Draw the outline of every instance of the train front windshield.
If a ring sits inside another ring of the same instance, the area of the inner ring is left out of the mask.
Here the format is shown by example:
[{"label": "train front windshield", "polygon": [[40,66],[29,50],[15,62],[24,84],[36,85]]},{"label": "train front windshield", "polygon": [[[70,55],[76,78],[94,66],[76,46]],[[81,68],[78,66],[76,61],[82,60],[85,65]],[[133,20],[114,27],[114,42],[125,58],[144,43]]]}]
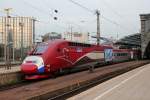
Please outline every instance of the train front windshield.
[{"label": "train front windshield", "polygon": [[41,54],[43,53],[47,50],[48,46],[48,45],[37,45],[34,51],[33,50],[33,54]]}]

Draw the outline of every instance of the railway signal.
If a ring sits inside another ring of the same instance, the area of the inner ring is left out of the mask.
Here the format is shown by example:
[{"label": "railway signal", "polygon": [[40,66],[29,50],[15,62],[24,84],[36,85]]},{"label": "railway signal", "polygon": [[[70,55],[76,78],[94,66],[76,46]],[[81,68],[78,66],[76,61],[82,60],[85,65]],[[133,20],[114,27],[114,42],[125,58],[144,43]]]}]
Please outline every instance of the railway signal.
[{"label": "railway signal", "polygon": [[[54,18],[53,16],[54,20],[58,20],[58,17],[55,16]],[[57,13],[58,13],[58,10],[55,9],[54,12]]]}]

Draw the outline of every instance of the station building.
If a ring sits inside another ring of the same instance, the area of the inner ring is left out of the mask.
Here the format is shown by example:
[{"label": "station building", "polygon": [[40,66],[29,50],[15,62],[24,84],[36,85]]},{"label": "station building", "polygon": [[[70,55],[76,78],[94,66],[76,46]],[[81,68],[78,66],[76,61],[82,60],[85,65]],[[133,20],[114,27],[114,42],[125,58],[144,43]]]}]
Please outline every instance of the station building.
[{"label": "station building", "polygon": [[50,33],[46,33],[43,37],[42,35],[42,41],[44,42],[50,40],[61,39],[62,37],[62,35],[58,33],[54,32],[48,32]]},{"label": "station building", "polygon": [[27,51],[32,47],[33,41],[34,35],[33,37],[34,29],[34,19],[30,17],[12,17],[8,16],[10,17],[0,17],[0,61],[2,61],[6,60],[6,55],[8,54],[7,50],[6,50],[8,46],[12,49],[9,50],[10,58],[10,59],[14,61],[19,60],[20,60],[21,50],[22,47],[23,49],[23,54],[26,55]]}]

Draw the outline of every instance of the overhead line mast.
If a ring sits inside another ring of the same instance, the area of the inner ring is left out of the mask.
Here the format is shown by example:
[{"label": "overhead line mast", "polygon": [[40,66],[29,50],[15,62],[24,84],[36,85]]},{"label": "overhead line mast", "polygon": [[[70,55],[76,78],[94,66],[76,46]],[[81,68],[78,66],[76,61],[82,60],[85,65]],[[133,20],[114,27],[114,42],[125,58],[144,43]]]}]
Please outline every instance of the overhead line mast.
[{"label": "overhead line mast", "polygon": [[97,45],[101,44],[100,43],[100,11],[98,10],[96,10],[97,20]]},{"label": "overhead line mast", "polygon": [[5,56],[5,63],[7,67],[7,69],[10,69],[11,67],[10,54],[10,48],[11,44],[10,41],[10,37],[9,37],[11,33],[9,32],[10,30],[9,31],[10,27],[9,19],[10,17],[10,11],[13,9],[11,8],[7,8],[3,10],[6,12],[6,17],[7,15],[6,20],[6,27],[5,25],[6,28],[5,39],[6,37],[5,42],[4,54]]},{"label": "overhead line mast", "polygon": [[[99,10],[95,10],[97,11],[95,12],[97,17],[97,38],[96,36],[97,40],[97,45],[101,44],[100,43],[100,11]],[[72,0],[69,0],[69,1],[78,6],[84,9],[89,12],[94,13],[94,11],[80,4],[79,3]]]}]

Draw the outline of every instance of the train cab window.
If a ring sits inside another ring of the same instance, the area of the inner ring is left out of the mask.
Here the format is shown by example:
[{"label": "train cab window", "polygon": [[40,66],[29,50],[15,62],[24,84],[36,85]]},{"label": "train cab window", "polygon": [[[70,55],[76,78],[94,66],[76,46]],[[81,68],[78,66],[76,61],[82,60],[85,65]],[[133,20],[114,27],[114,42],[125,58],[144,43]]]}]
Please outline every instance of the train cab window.
[{"label": "train cab window", "polygon": [[48,46],[49,45],[37,45],[37,46],[33,52],[33,54],[41,54],[45,52],[47,50]]}]

